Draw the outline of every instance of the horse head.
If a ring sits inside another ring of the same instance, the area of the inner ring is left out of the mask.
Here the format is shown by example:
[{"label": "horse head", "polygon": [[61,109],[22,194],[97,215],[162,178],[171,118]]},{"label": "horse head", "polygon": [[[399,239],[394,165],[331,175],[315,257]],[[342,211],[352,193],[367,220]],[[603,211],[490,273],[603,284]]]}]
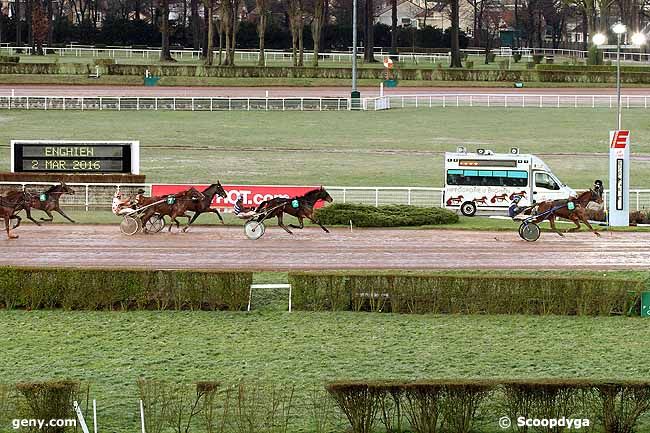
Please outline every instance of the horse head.
[{"label": "horse head", "polygon": [[333,200],[333,199],[326,190],[325,190],[323,186],[321,186],[318,191],[317,195],[318,199],[326,201],[331,203]]},{"label": "horse head", "polygon": [[75,193],[75,191],[62,181],[60,181],[60,191],[66,194],[74,195]]},{"label": "horse head", "polygon": [[217,181],[217,182],[215,185],[217,189],[216,191],[217,195],[222,198],[226,198],[227,196],[227,194],[225,190],[221,184],[220,185],[220,181]]}]

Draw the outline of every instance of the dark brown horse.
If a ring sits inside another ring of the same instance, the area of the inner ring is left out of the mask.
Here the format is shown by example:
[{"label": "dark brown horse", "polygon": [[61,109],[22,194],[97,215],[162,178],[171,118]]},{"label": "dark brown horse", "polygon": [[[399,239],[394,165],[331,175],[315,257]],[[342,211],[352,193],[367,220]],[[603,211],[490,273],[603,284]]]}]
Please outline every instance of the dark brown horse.
[{"label": "dark brown horse", "polygon": [[[555,220],[557,216],[566,219],[571,220],[576,226],[567,230],[567,232],[574,232],[580,229],[580,222],[584,223],[597,237],[601,237],[599,233],[595,231],[588,221],[585,210],[588,203],[594,201],[598,203],[602,203],[602,196],[599,191],[590,189],[578,195],[578,198],[540,202],[536,207],[536,213],[541,215],[552,210],[549,214],[538,218],[533,222],[538,223],[547,218],[552,228],[559,236],[565,236],[555,227]],[[569,208],[574,206],[574,210]]]},{"label": "dark brown horse", "polygon": [[277,217],[278,225],[284,229],[288,234],[294,234],[283,224],[283,214],[286,213],[299,219],[300,226],[289,224],[290,227],[301,229],[304,227],[303,219],[306,218],[318,225],[329,234],[329,230],[322,225],[318,220],[314,218],[314,206],[317,201],[321,200],[332,202],[333,200],[327,191],[322,187],[308,192],[302,196],[291,198],[285,198],[277,197],[263,202],[255,209],[255,213],[266,212],[266,217],[263,215],[257,218],[257,221],[270,218]]},{"label": "dark brown horse", "polygon": [[[202,200],[206,197],[200,192],[193,188],[171,195],[147,197],[139,196],[137,204],[139,208],[153,204],[159,201],[163,202],[148,207],[141,218],[144,227],[153,215],[157,213],[164,217],[168,215],[175,224],[177,228],[180,228],[180,223],[176,218],[181,217],[188,218],[189,223],[190,216],[186,214],[189,207],[194,203]],[[171,223],[168,230],[171,231]]]},{"label": "dark brown horse", "polygon": [[62,195],[67,194],[73,195],[75,194],[74,190],[61,181],[60,184],[52,186],[47,190],[39,194],[31,194],[30,208],[44,211],[48,215],[49,219],[41,218],[41,221],[49,222],[53,221],[53,216],[51,212],[55,211],[72,223],[76,223],[61,210],[59,202]]},{"label": "dark brown horse", "polygon": [[211,208],[212,201],[215,195],[219,195],[219,197],[226,198],[227,194],[218,180],[217,184],[213,184],[200,192],[205,197],[201,200],[191,202],[186,210],[194,212],[194,214],[187,224],[183,229],[184,233],[198,217],[201,213],[215,213],[223,225],[224,221],[217,209]]},{"label": "dark brown horse", "polygon": [[20,227],[21,218],[16,214],[25,208],[27,217],[36,224],[40,226],[40,223],[34,220],[31,216],[29,204],[31,198],[29,193],[24,191],[12,191],[4,196],[0,196],[0,217],[4,219],[5,223],[5,228],[7,233],[8,239],[16,239],[20,236],[11,233],[10,220],[15,218],[18,222],[14,228]]}]

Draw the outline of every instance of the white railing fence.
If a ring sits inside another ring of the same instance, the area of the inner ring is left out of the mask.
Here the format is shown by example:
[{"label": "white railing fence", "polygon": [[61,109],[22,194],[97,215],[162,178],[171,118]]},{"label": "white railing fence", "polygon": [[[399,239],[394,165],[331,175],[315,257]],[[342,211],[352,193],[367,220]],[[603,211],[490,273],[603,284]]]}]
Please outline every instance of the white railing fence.
[{"label": "white railing fence", "polygon": [[[334,111],[349,110],[351,106],[350,98],[343,97],[173,97],[99,96],[95,97],[73,96],[0,96],[0,110],[82,110],[145,111]],[[392,108],[441,108],[464,107],[521,108],[616,108],[616,95],[578,95],[520,94],[434,94],[412,95],[387,95],[380,97],[362,98],[361,108],[365,110],[382,110]],[[626,109],[647,109],[650,104],[650,95],[622,95],[622,107]]]},{"label": "white railing fence", "polygon": [[91,97],[43,96],[0,96],[0,109],[12,110],[16,109],[27,110],[96,110],[167,111],[310,111],[349,110],[349,98],[325,97],[158,97],[131,97],[105,96]]},{"label": "white railing fence", "polygon": [[[615,108],[617,103],[616,95],[563,95],[541,94],[434,94],[412,95],[386,95],[382,97],[367,98],[363,99],[363,108],[367,110],[378,110],[392,108],[437,108],[470,107],[519,108]],[[621,101],[623,108],[635,108],[648,109],[650,101],[650,95],[623,95]]]},{"label": "white railing fence", "polygon": [[[325,186],[336,203],[357,203],[377,206],[392,204],[407,204],[419,206],[443,206],[443,188],[431,187],[363,187]],[[150,195],[152,184],[121,184],[99,183],[71,183],[67,184],[75,190],[75,195],[62,195],[61,200],[61,205],[79,210],[110,210],[113,196],[118,191],[131,195],[135,195],[138,189],[145,189],[145,195]],[[630,191],[630,210],[650,210],[650,189],[635,189]],[[19,189],[26,189],[32,192],[41,192],[55,183],[39,182],[0,182],[0,190]]]}]

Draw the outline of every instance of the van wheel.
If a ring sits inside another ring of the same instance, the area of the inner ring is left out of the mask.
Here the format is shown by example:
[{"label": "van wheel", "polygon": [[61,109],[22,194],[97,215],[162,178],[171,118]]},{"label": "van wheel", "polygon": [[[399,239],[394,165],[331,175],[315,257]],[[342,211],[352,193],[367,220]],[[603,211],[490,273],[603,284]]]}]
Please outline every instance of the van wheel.
[{"label": "van wheel", "polygon": [[462,204],[460,208],[461,212],[464,216],[466,216],[470,217],[475,215],[477,208],[475,203],[473,202],[467,201]]}]

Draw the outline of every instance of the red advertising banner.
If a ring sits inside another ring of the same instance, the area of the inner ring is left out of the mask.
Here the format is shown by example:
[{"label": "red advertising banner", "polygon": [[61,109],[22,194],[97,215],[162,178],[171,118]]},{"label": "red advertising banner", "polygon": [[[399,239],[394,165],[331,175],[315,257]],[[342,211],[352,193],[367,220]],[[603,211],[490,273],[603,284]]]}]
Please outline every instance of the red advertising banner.
[{"label": "red advertising banner", "polygon": [[[259,185],[222,185],[227,194],[226,199],[215,196],[212,203],[212,207],[227,208],[233,207],[236,200],[241,196],[246,206],[256,206],[266,200],[276,197],[290,198],[302,195],[318,187],[312,186],[281,186]],[[153,184],[151,192],[152,196],[163,196],[176,193],[194,187],[201,191],[210,185]],[[318,202],[315,207],[321,207],[324,203]]]}]

